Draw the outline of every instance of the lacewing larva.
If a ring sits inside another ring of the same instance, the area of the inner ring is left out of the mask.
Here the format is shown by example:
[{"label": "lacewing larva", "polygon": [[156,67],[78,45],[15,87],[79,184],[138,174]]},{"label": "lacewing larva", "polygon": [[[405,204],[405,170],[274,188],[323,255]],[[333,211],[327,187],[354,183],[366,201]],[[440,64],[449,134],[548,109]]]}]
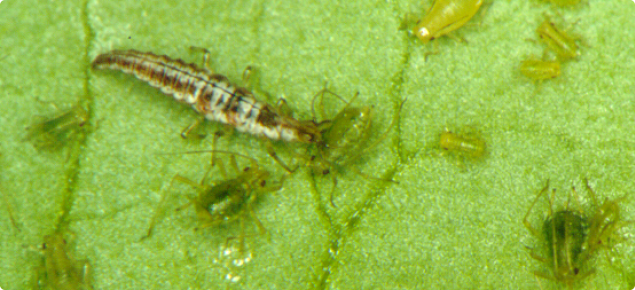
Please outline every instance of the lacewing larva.
[{"label": "lacewing larva", "polygon": [[531,58],[522,61],[520,66],[520,70],[523,75],[531,79],[536,81],[540,81],[553,78],[560,76],[561,72],[561,66],[559,61],[547,61],[536,59]]},{"label": "lacewing larva", "polygon": [[549,18],[546,18],[537,29],[536,31],[541,41],[551,50],[557,55],[560,60],[567,60],[575,58],[580,55],[579,49],[576,43],[576,38],[566,33],[566,30],[559,29]]},{"label": "lacewing larva", "polygon": [[425,16],[414,26],[413,33],[424,43],[426,43],[449,33],[461,27],[472,18],[483,4],[483,0],[435,0]]},{"label": "lacewing larva", "polygon": [[44,258],[44,265],[37,270],[37,285],[39,289],[57,289],[80,290],[92,290],[90,272],[90,266],[87,260],[79,261],[75,260],[69,253],[67,243],[61,232],[57,231],[50,235],[45,235],[42,247]]},{"label": "lacewing larva", "polygon": [[26,139],[32,142],[34,146],[39,149],[57,149],[65,145],[68,141],[77,136],[77,134],[81,131],[88,120],[89,116],[87,111],[79,105],[76,105],[70,109],[52,118],[39,122],[33,124],[27,128],[28,133]]},{"label": "lacewing larva", "polygon": [[201,68],[192,63],[187,63],[180,59],[173,59],[167,56],[133,50],[115,50],[97,56],[91,65],[96,69],[111,69],[134,75],[139,79],[160,90],[164,93],[173,96],[175,100],[190,105],[207,119],[232,126],[237,130],[272,140],[280,140],[291,142],[313,143],[321,140],[320,132],[313,122],[303,122],[281,112],[275,107],[261,101],[256,100],[252,93],[247,89],[235,86],[224,76],[210,73],[207,69]]}]

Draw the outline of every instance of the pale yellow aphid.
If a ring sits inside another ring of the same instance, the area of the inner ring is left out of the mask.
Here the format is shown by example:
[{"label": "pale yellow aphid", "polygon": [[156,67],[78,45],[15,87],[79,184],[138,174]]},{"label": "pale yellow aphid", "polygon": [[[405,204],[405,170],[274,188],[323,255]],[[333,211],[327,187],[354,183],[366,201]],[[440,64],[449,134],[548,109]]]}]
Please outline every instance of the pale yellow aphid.
[{"label": "pale yellow aphid", "polygon": [[576,38],[566,33],[566,30],[559,29],[549,18],[546,18],[538,28],[536,31],[541,41],[545,43],[547,47],[557,55],[560,60],[566,60],[575,58],[581,54],[576,43]]},{"label": "pale yellow aphid", "polygon": [[476,136],[470,135],[461,135],[445,130],[440,136],[439,142],[439,146],[444,150],[451,152],[464,157],[476,159],[481,157],[486,154],[486,142],[482,139]]},{"label": "pale yellow aphid", "polygon": [[559,61],[547,61],[535,59],[528,59],[521,62],[520,69],[521,73],[525,76],[534,80],[539,81],[558,77],[561,73],[561,67]]},{"label": "pale yellow aphid", "polygon": [[483,3],[483,0],[435,0],[425,17],[419,21],[413,30],[413,32],[422,42],[426,43],[431,40],[447,34],[461,27],[474,16]]}]

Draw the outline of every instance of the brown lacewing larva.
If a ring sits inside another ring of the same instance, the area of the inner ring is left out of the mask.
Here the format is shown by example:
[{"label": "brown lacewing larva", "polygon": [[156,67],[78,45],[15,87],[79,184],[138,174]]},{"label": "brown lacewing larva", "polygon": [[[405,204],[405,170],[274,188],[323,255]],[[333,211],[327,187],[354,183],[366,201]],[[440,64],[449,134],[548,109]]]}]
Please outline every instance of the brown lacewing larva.
[{"label": "brown lacewing larva", "polygon": [[558,77],[561,73],[561,67],[559,61],[546,61],[535,59],[528,59],[521,62],[520,69],[521,73],[527,77],[537,81],[541,81],[544,80]]},{"label": "brown lacewing larva", "polygon": [[447,34],[461,27],[474,16],[483,3],[483,0],[435,0],[425,17],[419,21],[412,32],[424,43]]},{"label": "brown lacewing larva", "polygon": [[477,137],[469,135],[460,135],[447,130],[440,134],[439,145],[440,147],[445,150],[456,153],[459,155],[472,158],[478,158],[483,156],[486,152],[486,142],[483,140]]},{"label": "brown lacewing larva", "polygon": [[191,63],[187,63],[180,59],[173,59],[164,55],[156,55],[150,52],[141,52],[134,50],[115,50],[96,57],[92,64],[94,69],[108,69],[119,70],[128,74],[132,74],[166,94],[171,95],[178,101],[190,105],[207,119],[232,126],[239,131],[274,140],[281,140],[291,142],[313,143],[321,141],[321,134],[313,121],[303,122],[282,113],[275,107],[255,99],[252,93],[246,89],[232,85],[225,76],[212,73]]}]

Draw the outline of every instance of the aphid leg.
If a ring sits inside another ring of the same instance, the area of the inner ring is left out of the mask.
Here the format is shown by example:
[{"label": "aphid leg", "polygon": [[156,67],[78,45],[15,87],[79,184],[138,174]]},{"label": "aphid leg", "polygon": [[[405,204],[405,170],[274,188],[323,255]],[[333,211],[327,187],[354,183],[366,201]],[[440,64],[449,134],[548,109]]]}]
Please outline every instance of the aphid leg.
[{"label": "aphid leg", "polygon": [[8,215],[9,215],[9,218],[13,226],[16,230],[21,231],[21,230],[16,221],[14,209],[11,203],[7,194],[3,194],[3,200],[6,206]]},{"label": "aphid leg", "polygon": [[243,81],[246,85],[248,87],[250,86],[248,85],[251,79],[252,75],[256,74],[254,68],[250,65],[248,65],[243,72],[242,77]]},{"label": "aphid leg", "polygon": [[[172,179],[167,189],[163,193],[160,201],[151,220],[147,233],[139,240],[141,241],[146,239],[150,237],[154,228],[159,220],[162,216],[166,207],[170,191],[175,181],[178,181],[189,185],[195,188],[202,189],[204,188],[200,184],[180,175],[176,174]],[[190,202],[176,209],[177,212],[188,207],[193,202]]]},{"label": "aphid leg", "polygon": [[282,160],[277,154],[275,150],[271,141],[267,140],[265,140],[265,144],[267,152],[276,162],[288,172],[291,173],[295,172],[299,167],[299,165],[292,169],[287,165]]},{"label": "aphid leg", "polygon": [[528,218],[533,208],[544,193],[548,191],[549,187],[549,180],[547,180],[547,182],[545,186],[538,194],[532,203],[524,218],[523,219],[523,223],[525,226],[530,232],[534,237],[539,237],[541,236],[539,231],[532,226],[530,222],[529,224]]},{"label": "aphid leg", "polygon": [[588,178],[585,177],[584,180],[585,185],[590,197],[592,201],[594,206],[597,206],[598,204],[597,198],[595,193],[593,189],[590,187],[589,183]]},{"label": "aphid leg", "polygon": [[90,290],[94,289],[93,284],[93,276],[92,267],[88,259],[78,261],[81,266],[81,269],[80,278],[88,288],[84,289],[83,288],[80,290]]},{"label": "aphid leg", "polygon": [[211,155],[210,160],[210,164],[209,168],[205,172],[202,184],[204,184],[204,183],[206,179],[209,175],[214,166],[219,162],[220,164],[219,166],[224,177],[228,176],[221,161],[217,158],[215,153],[217,152],[216,148],[217,148],[216,144],[217,144],[218,139],[222,137],[225,133],[222,131],[217,131],[214,133],[214,137],[212,143],[212,150],[210,150]]},{"label": "aphid leg", "polygon": [[342,97],[332,91],[328,89],[328,83],[325,83],[323,88],[314,95],[311,102],[312,116],[314,122],[317,122],[317,118],[315,108],[315,100],[320,96],[319,104],[321,117],[324,119],[327,114],[326,113],[324,107],[324,95],[327,93],[335,97],[339,100],[346,104],[342,111],[348,108],[353,101],[359,96],[359,92],[356,93],[350,101],[347,101]]},{"label": "aphid leg", "polygon": [[439,48],[438,41],[434,41],[433,46],[433,51],[430,52],[426,52],[424,55],[424,61],[428,61],[427,60],[430,55],[436,55],[440,53]]},{"label": "aphid leg", "polygon": [[[184,139],[188,139],[188,136],[189,138],[191,132],[197,128],[204,120],[204,116],[199,116],[196,120],[186,127],[181,131],[180,136]],[[202,139],[205,137],[205,134],[199,134],[198,133],[197,138]]]},{"label": "aphid leg", "polygon": [[447,34],[446,36],[449,38],[455,41],[464,43],[468,43],[468,42],[465,38],[461,36],[457,36],[451,33]]}]

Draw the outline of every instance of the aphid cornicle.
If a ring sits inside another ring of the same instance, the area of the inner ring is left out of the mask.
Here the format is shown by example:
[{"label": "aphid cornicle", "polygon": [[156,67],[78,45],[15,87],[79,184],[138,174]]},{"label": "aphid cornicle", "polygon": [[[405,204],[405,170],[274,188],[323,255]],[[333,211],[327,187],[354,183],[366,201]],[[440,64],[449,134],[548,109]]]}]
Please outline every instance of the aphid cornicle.
[{"label": "aphid cornicle", "polygon": [[479,158],[485,155],[486,151],[486,142],[478,137],[471,134],[464,134],[460,135],[447,130],[441,133],[439,140],[439,145],[442,149],[461,156],[471,158]]},{"label": "aphid cornicle", "polygon": [[557,55],[560,60],[566,60],[575,58],[580,55],[576,41],[577,39],[567,34],[565,30],[560,29],[548,18],[546,18],[537,29],[536,31],[541,41],[543,41],[549,49],[553,51]]},{"label": "aphid cornicle", "polygon": [[523,75],[536,81],[540,81],[544,80],[558,77],[561,73],[561,66],[559,61],[547,61],[535,59],[527,59],[522,61],[520,66],[520,70]]},{"label": "aphid cornicle", "polygon": [[60,231],[44,237],[44,242],[42,246],[42,250],[44,254],[44,265],[38,269],[37,282],[37,288],[55,290],[59,289],[72,290],[92,290],[88,261],[77,261],[68,253],[68,249],[66,241]]},{"label": "aphid cornicle", "polygon": [[237,130],[273,140],[309,143],[318,142],[321,138],[319,131],[313,122],[303,122],[282,113],[275,107],[255,99],[252,93],[246,89],[230,84],[226,77],[218,74],[213,74],[205,68],[201,68],[191,63],[186,63],[180,59],[173,59],[167,56],[133,50],[115,50],[96,57],[92,64],[94,69],[112,69],[135,75],[138,79],[142,80],[166,94],[171,95],[178,101],[190,105],[199,113],[204,115],[206,119],[233,126]]},{"label": "aphid cornicle", "polygon": [[88,120],[89,116],[87,111],[78,104],[71,109],[45,121],[35,123],[27,128],[28,133],[26,139],[32,142],[34,146],[39,149],[57,149],[65,145],[70,140],[75,137],[80,130],[82,130]]},{"label": "aphid cornicle", "polygon": [[416,25],[412,32],[424,43],[447,34],[461,27],[474,16],[483,3],[483,0],[435,0],[428,12]]}]

